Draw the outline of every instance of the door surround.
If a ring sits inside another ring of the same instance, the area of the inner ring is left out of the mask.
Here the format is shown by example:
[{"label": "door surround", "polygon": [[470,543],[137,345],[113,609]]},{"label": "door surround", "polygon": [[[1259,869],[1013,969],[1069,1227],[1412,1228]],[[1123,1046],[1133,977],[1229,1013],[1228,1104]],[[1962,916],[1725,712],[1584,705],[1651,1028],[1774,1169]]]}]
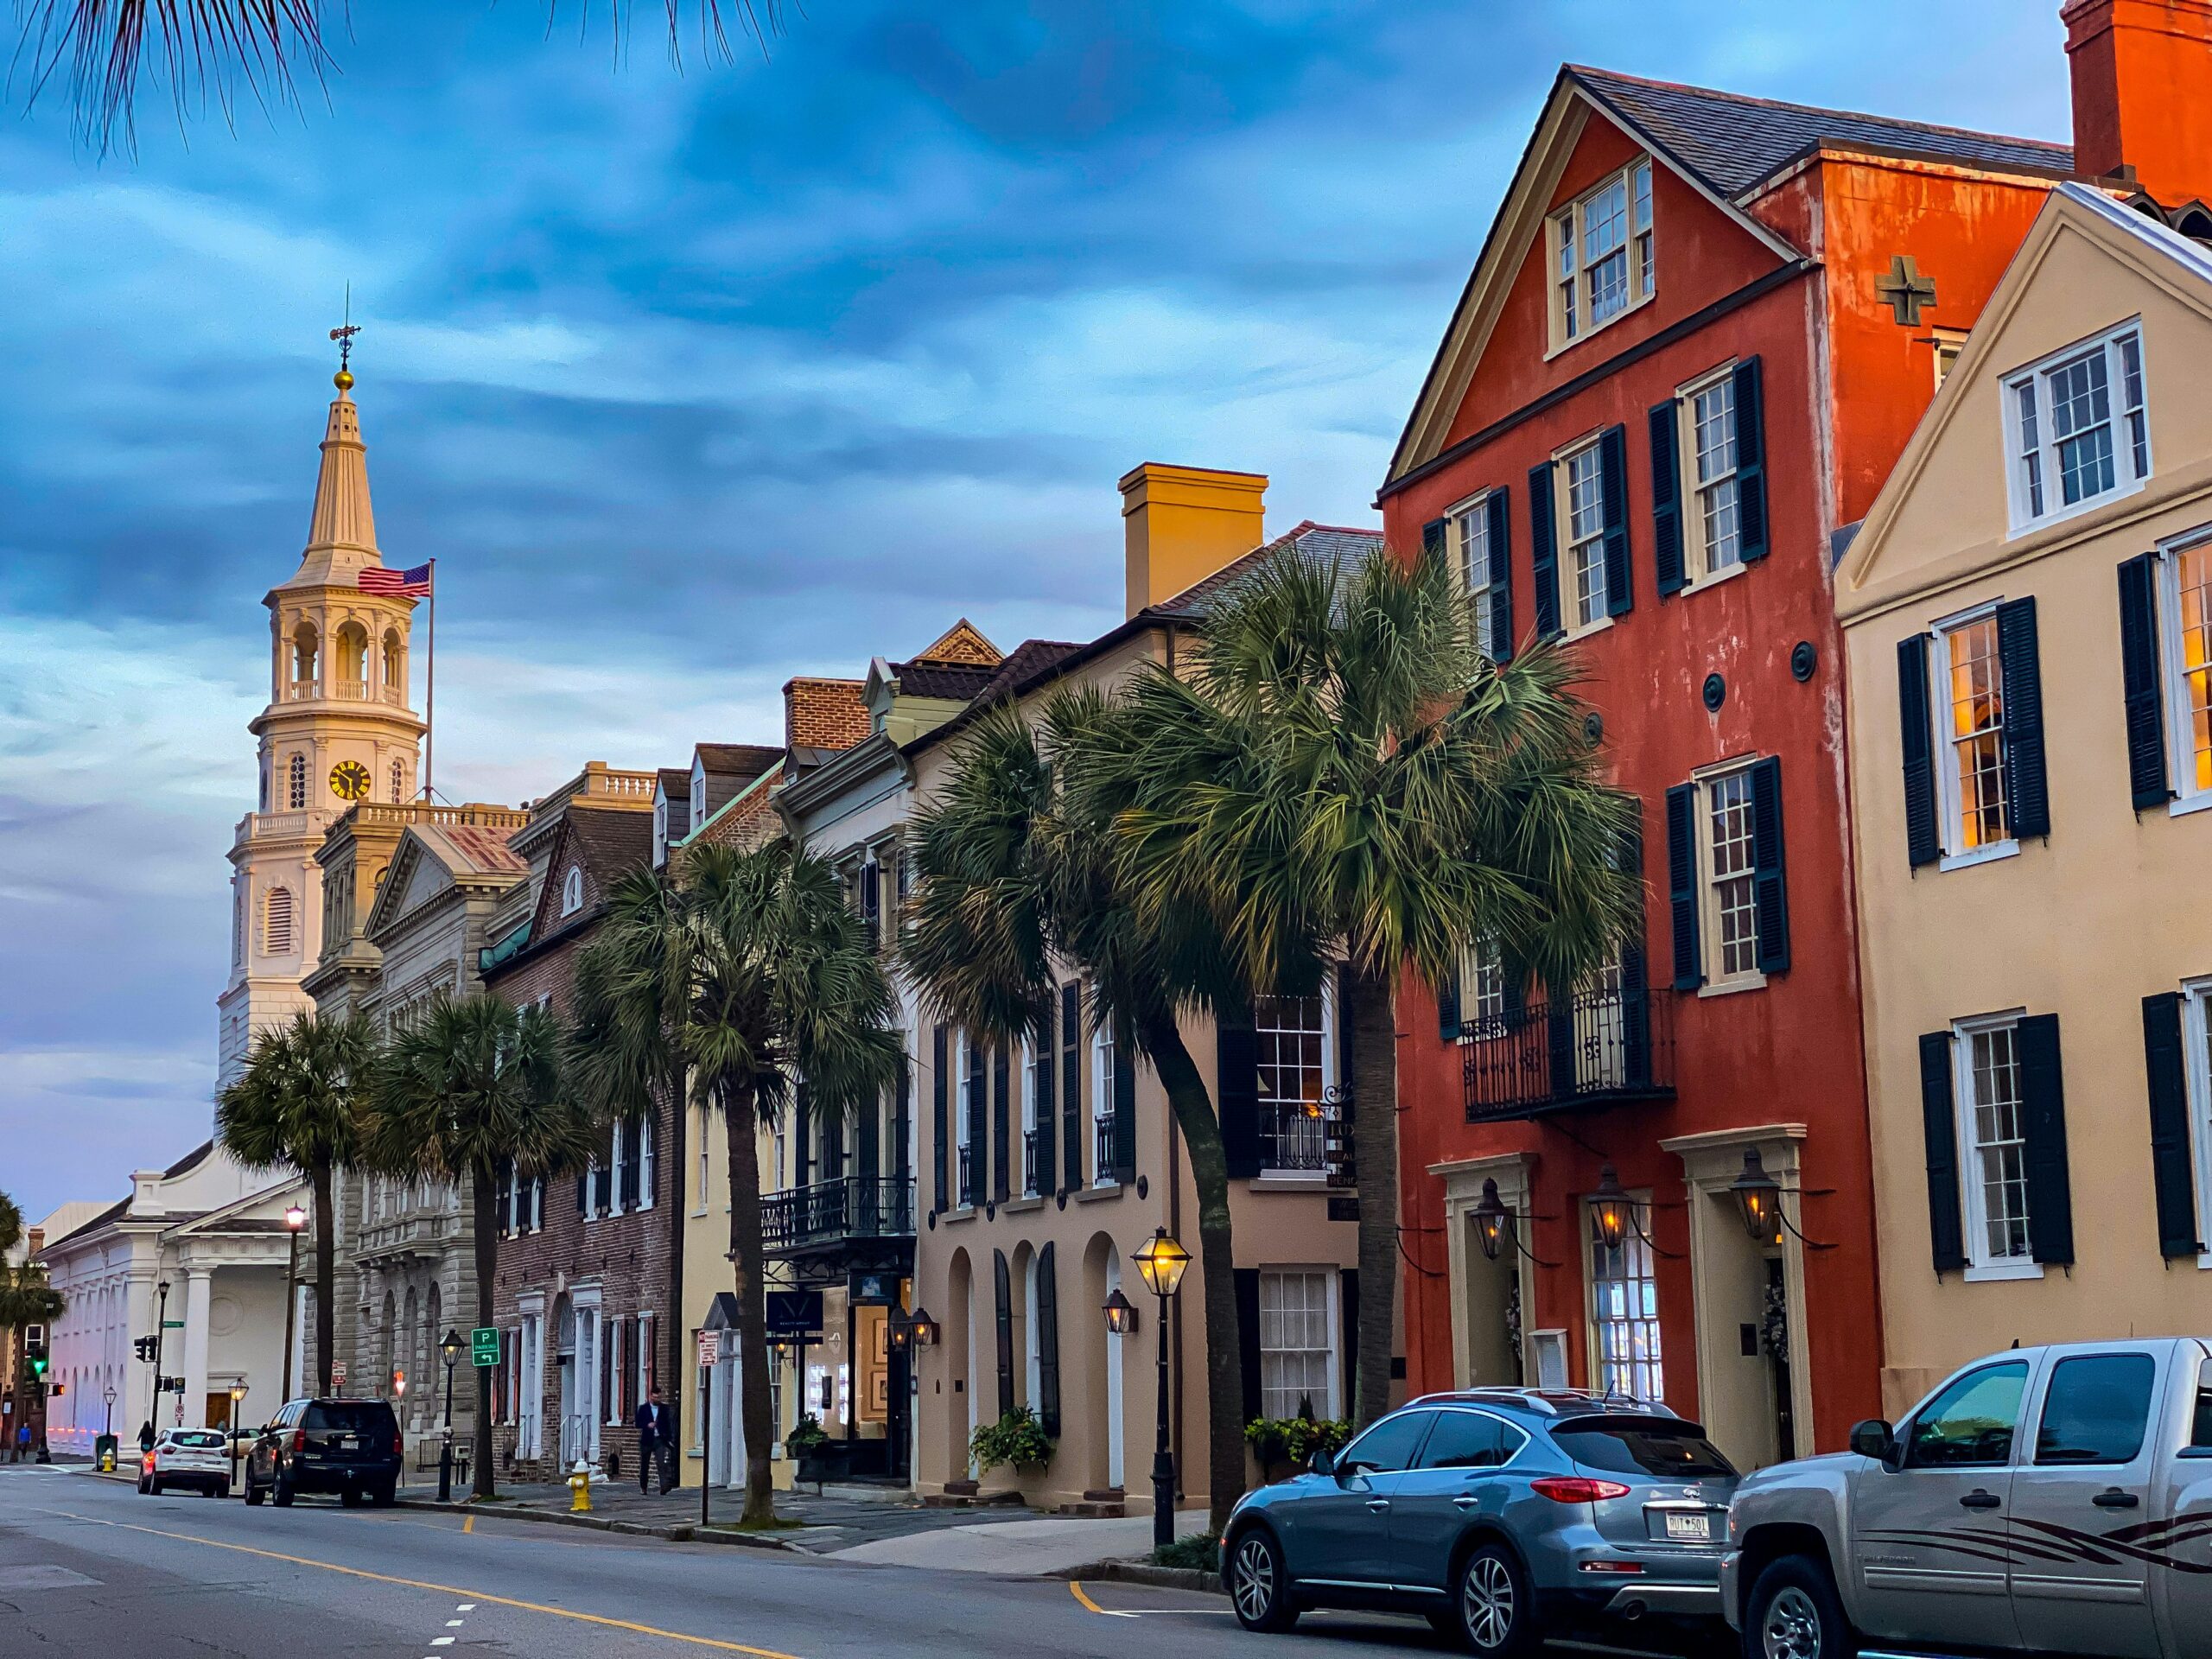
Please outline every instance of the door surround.
[{"label": "door surround", "polygon": [[1459,1389],[1471,1385],[1473,1341],[1468,1301],[1471,1272],[1494,1266],[1512,1273],[1518,1286],[1523,1326],[1520,1368],[1524,1383],[1535,1378],[1526,1336],[1535,1309],[1535,1262],[1522,1250],[1515,1249],[1510,1264],[1488,1262],[1471,1237],[1473,1211],[1481,1199],[1484,1180],[1496,1180],[1501,1202],[1517,1217],[1516,1230],[1522,1245],[1535,1249],[1529,1236],[1533,1186],[1539,1158],[1534,1152],[1519,1152],[1429,1165],[1428,1173],[1443,1182],[1452,1338],[1452,1383]]}]

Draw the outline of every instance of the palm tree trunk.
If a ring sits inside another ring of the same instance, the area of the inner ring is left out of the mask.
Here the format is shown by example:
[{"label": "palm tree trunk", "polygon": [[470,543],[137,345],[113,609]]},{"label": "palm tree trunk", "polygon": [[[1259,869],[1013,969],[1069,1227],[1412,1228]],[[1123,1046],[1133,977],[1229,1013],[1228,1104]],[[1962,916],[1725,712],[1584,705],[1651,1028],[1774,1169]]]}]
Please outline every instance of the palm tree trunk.
[{"label": "palm tree trunk", "polygon": [[765,1310],[765,1266],[757,1138],[757,1096],[749,1084],[740,1084],[723,1097],[722,1112],[727,1136],[730,1191],[731,1249],[738,1317],[741,1418],[747,1455],[747,1495],[741,1525],[769,1525],[775,1521],[768,1452],[774,1432],[771,1414]]},{"label": "palm tree trunk", "polygon": [[[472,1207],[471,1227],[476,1281],[476,1324],[481,1328],[493,1324],[498,1234],[494,1222],[495,1196],[493,1172],[480,1166],[472,1172]],[[479,1500],[494,1497],[493,1433],[492,1417],[492,1370],[472,1365],[475,1382],[476,1406],[474,1430],[474,1497]]]},{"label": "palm tree trunk", "polygon": [[[333,1171],[326,1162],[315,1166],[311,1175],[316,1235],[315,1243],[316,1350],[316,1393],[326,1398],[333,1393],[334,1332],[334,1236],[335,1224]],[[289,1379],[286,1377],[283,1386],[289,1388]]]},{"label": "palm tree trunk", "polygon": [[1187,1146],[1198,1209],[1198,1260],[1202,1273],[1208,1404],[1210,1528],[1219,1532],[1245,1486],[1246,1459],[1243,1433],[1243,1339],[1234,1278],[1235,1262],[1228,1171],[1218,1117],[1204,1080],[1172,1016],[1146,1024],[1145,1046],[1166,1090]]},{"label": "palm tree trunk", "polygon": [[1359,1194],[1357,1230],[1360,1307],[1357,1335],[1357,1382],[1354,1427],[1363,1427],[1389,1411],[1395,1319],[1398,1291],[1397,1173],[1395,1032],[1390,976],[1354,963],[1345,975],[1347,1007],[1343,1011],[1352,1036],[1352,1136]]}]

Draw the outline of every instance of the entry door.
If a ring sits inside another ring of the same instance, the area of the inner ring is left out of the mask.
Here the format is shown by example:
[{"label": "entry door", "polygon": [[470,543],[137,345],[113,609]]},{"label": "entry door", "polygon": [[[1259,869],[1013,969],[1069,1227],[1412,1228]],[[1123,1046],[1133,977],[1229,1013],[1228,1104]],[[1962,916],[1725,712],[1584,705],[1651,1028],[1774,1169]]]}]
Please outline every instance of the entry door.
[{"label": "entry door", "polygon": [[1906,1446],[1904,1466],[1895,1471],[1869,1462],[1853,1475],[1853,1502],[1861,1541],[1857,1554],[1867,1635],[1891,1641],[2006,1647],[2017,1644],[2006,1569],[2014,1443],[2031,1369],[2024,1359],[1979,1367],[1955,1377],[1898,1431]]},{"label": "entry door", "polygon": [[[2037,1647],[2110,1656],[2112,1659],[2157,1659],[2161,1650],[2150,1600],[2150,1564],[2126,1544],[2143,1535],[2153,1491],[2152,1466],[2163,1452],[2151,1432],[2158,1365],[2152,1353],[2138,1351],[2069,1356],[2054,1360],[2048,1370],[2035,1438],[2013,1477],[2012,1597],[2020,1630],[2033,1632]],[[2115,1535],[2122,1548],[2101,1548]]]},{"label": "entry door", "polygon": [[1347,1447],[1333,1477],[1319,1478],[1290,1506],[1289,1571],[1293,1578],[1350,1586],[1397,1582],[1391,1535],[1393,1502],[1436,1413],[1418,1410],[1385,1418]]}]

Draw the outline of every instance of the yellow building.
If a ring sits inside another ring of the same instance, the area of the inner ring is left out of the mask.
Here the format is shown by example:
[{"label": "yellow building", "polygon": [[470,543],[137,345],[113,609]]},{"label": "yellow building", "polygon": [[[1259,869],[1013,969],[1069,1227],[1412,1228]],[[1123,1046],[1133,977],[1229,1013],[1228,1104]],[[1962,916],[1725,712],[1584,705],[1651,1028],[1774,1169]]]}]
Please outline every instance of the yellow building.
[{"label": "yellow building", "polygon": [[2207,1068],[2212,944],[2199,904],[2212,848],[2212,251],[2169,227],[2150,206],[2069,183],[2053,194],[1838,570],[1837,602],[1847,639],[1856,876],[1880,1237],[1885,1405],[1895,1416],[1960,1362],[2013,1343],[2199,1332],[2212,1325],[2212,1071]]}]

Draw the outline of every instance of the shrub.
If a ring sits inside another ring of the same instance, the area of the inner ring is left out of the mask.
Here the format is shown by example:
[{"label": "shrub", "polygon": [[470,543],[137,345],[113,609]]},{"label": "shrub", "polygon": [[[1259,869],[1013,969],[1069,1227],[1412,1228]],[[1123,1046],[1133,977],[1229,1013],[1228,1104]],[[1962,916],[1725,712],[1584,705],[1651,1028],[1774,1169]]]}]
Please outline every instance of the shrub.
[{"label": "shrub", "polygon": [[801,1414],[784,1438],[785,1455],[794,1459],[810,1456],[827,1442],[829,1438],[817,1419],[810,1414]]},{"label": "shrub", "polygon": [[1219,1568],[1219,1533],[1206,1531],[1175,1540],[1154,1550],[1152,1560],[1155,1565],[1214,1573]]},{"label": "shrub", "polygon": [[1336,1452],[1350,1440],[1351,1423],[1341,1420],[1317,1420],[1306,1414],[1285,1419],[1255,1419],[1246,1426],[1245,1435],[1264,1470],[1282,1464],[1302,1468],[1316,1451]]},{"label": "shrub", "polygon": [[1056,1443],[1046,1435],[1040,1422],[1027,1407],[1017,1407],[1001,1415],[996,1423],[979,1427],[971,1437],[969,1455],[980,1471],[986,1472],[1001,1464],[1020,1468],[1040,1468],[1051,1459]]}]

